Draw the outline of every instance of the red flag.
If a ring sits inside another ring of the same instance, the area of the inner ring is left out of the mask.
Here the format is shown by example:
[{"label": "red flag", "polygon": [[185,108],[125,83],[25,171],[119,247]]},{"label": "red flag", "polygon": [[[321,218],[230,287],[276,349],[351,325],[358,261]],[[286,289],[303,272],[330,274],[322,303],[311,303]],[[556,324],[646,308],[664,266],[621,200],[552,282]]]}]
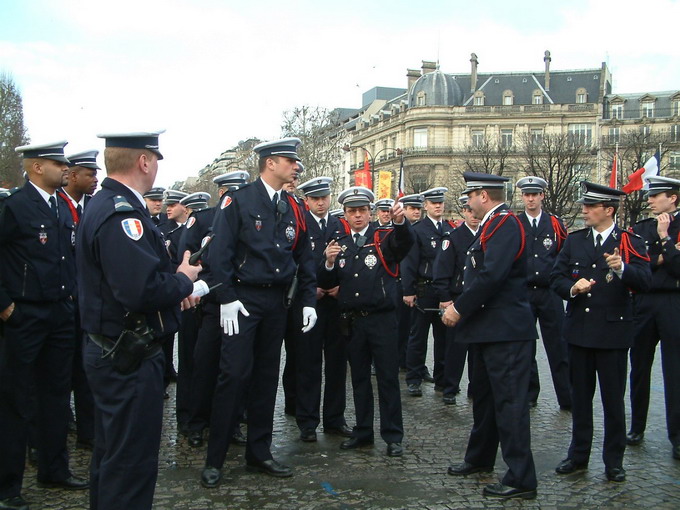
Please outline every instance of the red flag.
[{"label": "red flag", "polygon": [[615,153],[612,165],[612,171],[611,173],[609,187],[614,189],[618,189],[618,185],[617,166],[618,153]]},{"label": "red flag", "polygon": [[647,184],[645,180],[646,177],[658,175],[659,169],[660,155],[658,150],[655,155],[648,160],[643,167],[639,169],[628,177],[629,182],[622,189],[625,193],[629,194],[634,191],[641,190],[647,187]]}]

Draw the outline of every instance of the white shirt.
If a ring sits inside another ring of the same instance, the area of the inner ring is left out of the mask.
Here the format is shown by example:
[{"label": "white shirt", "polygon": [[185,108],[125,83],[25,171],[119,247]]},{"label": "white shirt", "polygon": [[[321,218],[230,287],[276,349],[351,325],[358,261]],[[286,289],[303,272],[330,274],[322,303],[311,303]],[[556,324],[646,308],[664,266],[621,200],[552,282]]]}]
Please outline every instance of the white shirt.
[{"label": "white shirt", "polygon": [[70,196],[70,195],[65,189],[64,192],[66,195],[70,200],[75,208],[77,209],[77,206],[80,205],[82,211],[84,208],[85,195],[82,196],[80,201],[76,202],[74,198]]},{"label": "white shirt", "polygon": [[436,228],[438,228],[438,224],[442,224],[442,220],[437,220],[433,218],[428,215],[426,216],[431,220],[435,227]]},{"label": "white shirt", "polygon": [[32,184],[51,209],[50,198],[54,197],[56,201],[56,193],[55,193],[51,195],[41,188],[30,181],[27,181],[31,184],[31,186]]},{"label": "white shirt", "polygon": [[274,194],[278,194],[278,199],[282,198],[281,197],[280,190],[276,190],[273,188],[262,179],[260,179],[264,186],[269,196],[270,200],[274,199],[273,198]]},{"label": "white shirt", "polygon": [[525,210],[525,214],[526,214],[530,224],[530,225],[534,226],[533,225],[534,218],[536,221],[536,225],[539,226],[542,215],[542,211],[540,209],[538,215],[535,217],[531,216],[528,211]]},{"label": "white shirt", "polygon": [[325,220],[326,227],[327,225],[328,227],[328,222],[329,214],[327,213],[324,218],[319,217],[310,211],[310,213],[315,220],[319,226],[319,227],[321,230],[321,226],[320,222],[322,219]]}]

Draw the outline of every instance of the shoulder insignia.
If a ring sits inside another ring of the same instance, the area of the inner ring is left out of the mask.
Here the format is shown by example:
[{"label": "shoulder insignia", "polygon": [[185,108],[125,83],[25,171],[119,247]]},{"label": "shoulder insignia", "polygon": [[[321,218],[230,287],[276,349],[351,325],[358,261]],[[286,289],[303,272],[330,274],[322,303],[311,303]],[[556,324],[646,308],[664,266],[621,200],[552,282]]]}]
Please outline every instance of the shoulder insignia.
[{"label": "shoulder insignia", "polygon": [[196,220],[195,216],[192,216],[187,220],[186,224],[186,228],[188,229],[192,227],[195,224]]},{"label": "shoulder insignia", "polygon": [[130,212],[134,211],[134,209],[127,199],[120,195],[118,195],[113,197],[114,204],[114,208],[116,212]]},{"label": "shoulder insignia", "polygon": [[223,209],[229,206],[232,202],[232,198],[230,195],[226,195],[226,197],[222,201],[220,207],[222,209]]},{"label": "shoulder insignia", "polygon": [[141,220],[134,218],[126,218],[120,222],[126,235],[132,240],[137,241],[142,238],[144,232],[143,227]]}]

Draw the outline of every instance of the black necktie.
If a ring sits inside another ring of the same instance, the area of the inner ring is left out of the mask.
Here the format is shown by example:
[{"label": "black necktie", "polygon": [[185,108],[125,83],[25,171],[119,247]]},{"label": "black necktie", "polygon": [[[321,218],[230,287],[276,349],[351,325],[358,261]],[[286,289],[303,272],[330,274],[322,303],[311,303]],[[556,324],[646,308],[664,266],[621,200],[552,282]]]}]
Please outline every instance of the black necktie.
[{"label": "black necktie", "polygon": [[151,218],[155,225],[159,225],[160,221],[159,217],[157,216],[152,216]]},{"label": "black necktie", "polygon": [[437,231],[441,236],[442,232],[442,226],[441,222],[437,222]]},{"label": "black necktie", "polygon": [[532,223],[532,232],[534,236],[537,234],[537,219],[535,218],[533,218]]},{"label": "black necktie", "polygon": [[55,196],[50,196],[49,200],[50,204],[50,207],[53,213],[57,218],[59,217],[57,205]]},{"label": "black necktie", "polygon": [[597,254],[601,254],[600,253],[602,249],[602,235],[598,233],[596,237],[596,239],[595,250]]},{"label": "black necktie", "polygon": [[82,214],[82,207],[79,203],[76,208],[77,214],[79,220]]},{"label": "black necktie", "polygon": [[279,197],[277,192],[275,192],[272,198],[272,204],[274,212],[277,212],[277,208]]},{"label": "black necktie", "polygon": [[360,238],[362,237],[360,233],[355,233],[353,237],[354,237],[355,246],[356,245],[359,247],[361,247],[360,242]]},{"label": "black necktie", "polygon": [[324,234],[326,233],[326,222],[325,218],[321,218],[319,222],[321,232]]}]

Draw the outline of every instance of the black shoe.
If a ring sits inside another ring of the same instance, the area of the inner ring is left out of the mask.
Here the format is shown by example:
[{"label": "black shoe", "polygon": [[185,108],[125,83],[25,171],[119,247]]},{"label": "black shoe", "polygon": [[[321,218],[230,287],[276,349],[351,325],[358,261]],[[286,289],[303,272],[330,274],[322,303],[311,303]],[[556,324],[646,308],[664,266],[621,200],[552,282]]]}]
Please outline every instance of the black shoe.
[{"label": "black shoe", "polygon": [[92,451],[94,447],[94,439],[83,438],[81,439],[77,439],[76,443],[75,445],[77,449],[81,449],[88,450]]},{"label": "black shoe", "polygon": [[447,473],[452,476],[465,476],[479,472],[489,473],[493,471],[493,466],[475,466],[465,461],[459,464],[449,466]]},{"label": "black shoe", "polygon": [[354,449],[366,446],[371,446],[375,443],[373,439],[367,439],[361,440],[355,437],[351,437],[351,438],[344,441],[340,444],[340,449],[346,450],[350,449]]},{"label": "black shoe", "polygon": [[89,488],[89,481],[84,479],[78,478],[70,475],[67,479],[60,481],[42,481],[38,480],[37,485],[42,488],[56,488],[68,490],[83,490]]},{"label": "black shoe", "polygon": [[607,479],[612,482],[624,482],[626,478],[626,474],[625,470],[621,467],[606,469],[605,474],[606,472]]},{"label": "black shoe", "polygon": [[387,448],[387,455],[391,457],[399,457],[403,456],[403,448],[400,443],[388,443]]},{"label": "black shoe", "polygon": [[323,431],[325,435],[326,434],[338,435],[344,437],[348,437],[346,438],[352,437],[352,429],[346,425],[343,425],[339,427],[324,427]]},{"label": "black shoe", "polygon": [[15,497],[0,499],[0,510],[29,510],[28,504],[20,495]]},{"label": "black shoe", "polygon": [[587,463],[575,463],[572,459],[568,458],[559,463],[555,470],[559,474],[570,474],[578,471],[582,471],[587,469],[588,465]]},{"label": "black shoe", "polygon": [[207,466],[203,469],[200,482],[203,487],[208,488],[215,488],[220,484],[221,480],[221,470],[210,466]]},{"label": "black shoe", "polygon": [[201,432],[192,432],[194,431],[190,432],[188,438],[188,442],[189,446],[196,448],[204,446],[203,445],[203,433]]},{"label": "black shoe", "polygon": [[447,405],[455,405],[456,403],[456,397],[452,395],[444,395],[442,398],[443,403]]},{"label": "black shoe", "polygon": [[483,495],[490,497],[494,497],[506,499],[514,498],[531,499],[535,499],[537,495],[536,489],[531,490],[525,489],[521,489],[508,486],[501,483],[494,483],[486,486],[483,491]]},{"label": "black shoe", "polygon": [[271,459],[257,463],[246,463],[246,471],[264,473],[276,477],[289,477],[293,475],[293,471],[290,467],[280,463],[275,460]]},{"label": "black shoe", "polygon": [[672,449],[672,457],[677,460],[680,460],[680,445],[674,445]]},{"label": "black shoe", "polygon": [[187,424],[183,424],[177,423],[177,428],[178,434],[182,436],[187,437],[189,436],[189,429]]},{"label": "black shoe", "polygon": [[640,444],[643,440],[644,438],[644,432],[638,433],[631,431],[627,433],[626,439],[626,443],[627,445],[636,446]]},{"label": "black shoe", "polygon": [[415,384],[409,384],[408,387],[408,392],[410,396],[418,397],[422,396],[422,391],[420,385],[421,384],[417,384],[413,383]]},{"label": "black shoe", "polygon": [[235,430],[230,440],[231,443],[239,446],[243,446],[247,445],[247,439],[245,435],[243,433],[239,425]]},{"label": "black shoe", "polygon": [[422,380],[429,383],[433,383],[435,382],[434,377],[428,372],[430,371],[426,371],[426,373],[422,376]]},{"label": "black shoe", "polygon": [[315,430],[313,429],[303,429],[300,433],[300,439],[304,442],[316,442],[317,440],[317,435]]},{"label": "black shoe", "polygon": [[537,407],[537,402],[536,400],[533,400],[529,401],[529,406],[530,408],[534,408]]}]

